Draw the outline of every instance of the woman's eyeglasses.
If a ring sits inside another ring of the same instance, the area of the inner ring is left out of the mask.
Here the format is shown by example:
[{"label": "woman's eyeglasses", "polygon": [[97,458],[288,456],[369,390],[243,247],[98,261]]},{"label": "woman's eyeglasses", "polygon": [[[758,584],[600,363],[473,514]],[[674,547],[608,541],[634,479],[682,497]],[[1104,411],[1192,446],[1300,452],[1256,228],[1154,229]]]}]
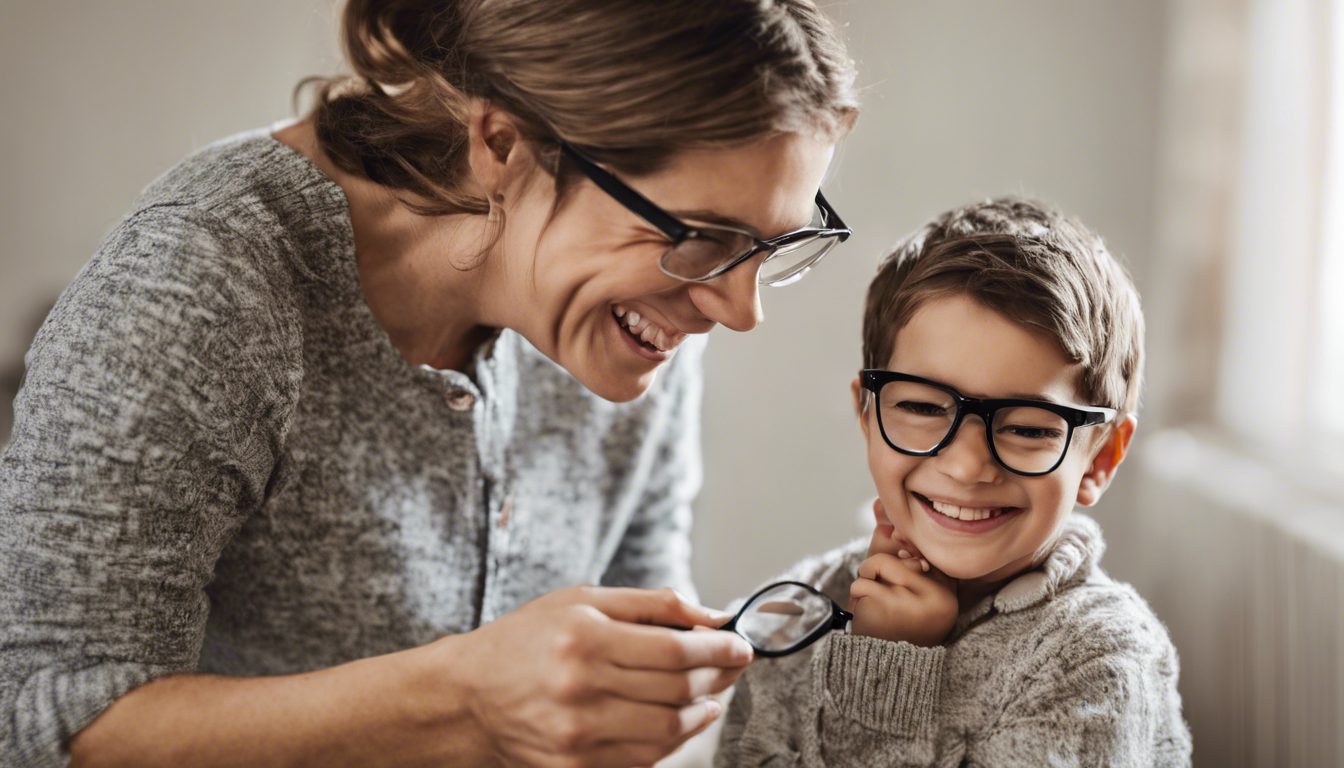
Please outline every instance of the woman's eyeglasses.
[{"label": "woman's eyeglasses", "polygon": [[568,142],[559,141],[561,149],[586,177],[627,209],[661,231],[672,243],[661,257],[658,265],[665,274],[686,281],[698,282],[711,280],[762,252],[767,254],[758,275],[760,284],[776,286],[786,285],[799,279],[838,243],[846,240],[852,234],[819,190],[816,196],[812,220],[808,226],[767,240],[759,239],[749,232],[731,227],[685,223],[666,211],[614,176]]}]

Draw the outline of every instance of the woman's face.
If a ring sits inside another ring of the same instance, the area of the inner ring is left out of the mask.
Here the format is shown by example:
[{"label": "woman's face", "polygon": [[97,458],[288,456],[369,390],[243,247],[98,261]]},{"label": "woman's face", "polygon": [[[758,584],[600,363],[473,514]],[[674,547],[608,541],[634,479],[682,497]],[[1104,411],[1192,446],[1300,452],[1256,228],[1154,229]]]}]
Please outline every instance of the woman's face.
[{"label": "woman's face", "polygon": [[[548,174],[536,173],[504,205],[505,227],[492,259],[501,270],[499,300],[492,309],[491,324],[513,328],[598,396],[617,402],[635,399],[652,385],[657,372],[689,334],[706,333],[719,323],[739,332],[753,329],[762,318],[757,281],[761,255],[706,283],[687,283],[663,274],[658,261],[670,245],[666,237],[586,179],[576,180],[552,219],[555,185]],[[685,221],[733,225],[768,238],[809,225],[815,197],[835,148],[832,140],[797,134],[788,134],[741,149],[682,153],[658,173],[622,180],[676,217]]]}]

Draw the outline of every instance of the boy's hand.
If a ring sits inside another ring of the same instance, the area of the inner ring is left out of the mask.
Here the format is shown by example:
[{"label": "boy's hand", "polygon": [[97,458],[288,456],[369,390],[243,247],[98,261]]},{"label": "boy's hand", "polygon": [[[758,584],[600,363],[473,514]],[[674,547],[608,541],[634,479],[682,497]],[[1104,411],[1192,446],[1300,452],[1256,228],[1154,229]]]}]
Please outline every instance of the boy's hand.
[{"label": "boy's hand", "polygon": [[869,558],[860,566],[859,576],[851,586],[849,610],[854,614],[852,633],[894,641],[904,640],[923,647],[936,646],[944,640],[956,621],[958,610],[955,581],[931,566],[912,544],[900,537],[877,499],[874,504],[876,525],[869,549]]}]

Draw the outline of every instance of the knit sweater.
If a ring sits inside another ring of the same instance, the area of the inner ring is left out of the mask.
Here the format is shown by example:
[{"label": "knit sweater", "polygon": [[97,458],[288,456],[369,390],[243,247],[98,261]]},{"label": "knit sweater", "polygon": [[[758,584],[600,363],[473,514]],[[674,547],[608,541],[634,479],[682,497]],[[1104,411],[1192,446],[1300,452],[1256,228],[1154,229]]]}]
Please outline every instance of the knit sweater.
[{"label": "knit sweater", "polygon": [[600,400],[514,332],[504,331],[480,350],[466,371],[436,370],[407,364],[374,318],[361,291],[347,202],[341,188],[303,157],[260,130],[203,149],[151,185],[62,297],[31,347],[11,441],[0,459],[0,766],[58,766],[67,762],[66,741],[118,697],[158,676],[191,671],[238,676],[300,673],[416,646],[473,629],[547,592],[579,583],[677,587],[689,594],[690,503],[699,486],[698,423],[702,336],[686,341],[644,398],[623,405]]},{"label": "knit sweater", "polygon": [[[1044,562],[961,612],[944,645],[931,648],[836,632],[795,656],[755,662],[739,681],[726,718],[715,766],[897,767],[1020,766],[1189,766],[1192,745],[1177,690],[1178,660],[1164,627],[1133,588],[1109,578],[1097,565],[1104,547],[1098,525],[1075,512]],[[861,540],[799,565],[786,577],[811,583],[842,604],[866,554],[867,540]]]}]

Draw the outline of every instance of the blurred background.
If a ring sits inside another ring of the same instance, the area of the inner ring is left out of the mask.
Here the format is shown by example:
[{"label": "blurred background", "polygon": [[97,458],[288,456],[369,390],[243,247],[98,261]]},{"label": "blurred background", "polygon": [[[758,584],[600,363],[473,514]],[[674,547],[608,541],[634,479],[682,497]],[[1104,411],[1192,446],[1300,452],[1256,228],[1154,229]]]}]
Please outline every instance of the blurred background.
[{"label": "blurred background", "polygon": [[[1148,321],[1148,385],[1133,457],[1095,514],[1108,534],[1107,570],[1135,585],[1168,625],[1182,657],[1184,710],[1195,734],[1197,766],[1344,765],[1344,234],[1344,69],[1341,0],[850,0],[828,5],[860,67],[865,111],[826,183],[826,193],[857,233],[800,284],[764,291],[766,322],[748,337],[716,330],[708,355],[704,412],[705,486],[697,510],[695,570],[704,602],[721,607],[799,560],[868,532],[864,507],[874,493],[850,405],[849,382],[860,367],[860,299],[881,255],[905,233],[938,212],[978,197],[1013,191],[1055,202],[1099,231],[1128,265],[1143,295]],[[25,349],[46,310],[149,180],[214,139],[289,117],[292,86],[303,76],[338,70],[332,1],[55,0],[0,7],[4,117],[0,130],[0,445],[7,437]]]}]

